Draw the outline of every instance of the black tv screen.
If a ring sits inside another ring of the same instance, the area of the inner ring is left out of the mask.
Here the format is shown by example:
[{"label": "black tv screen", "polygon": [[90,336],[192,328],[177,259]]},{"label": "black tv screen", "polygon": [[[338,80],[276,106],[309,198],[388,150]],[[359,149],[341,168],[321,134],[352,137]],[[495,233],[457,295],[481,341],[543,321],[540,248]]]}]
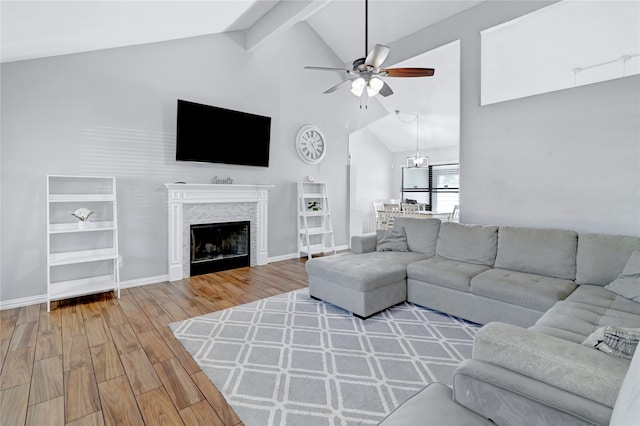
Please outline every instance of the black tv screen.
[{"label": "black tv screen", "polygon": [[177,112],[176,160],[268,167],[269,158],[271,117],[259,115],[208,105],[178,99]]}]

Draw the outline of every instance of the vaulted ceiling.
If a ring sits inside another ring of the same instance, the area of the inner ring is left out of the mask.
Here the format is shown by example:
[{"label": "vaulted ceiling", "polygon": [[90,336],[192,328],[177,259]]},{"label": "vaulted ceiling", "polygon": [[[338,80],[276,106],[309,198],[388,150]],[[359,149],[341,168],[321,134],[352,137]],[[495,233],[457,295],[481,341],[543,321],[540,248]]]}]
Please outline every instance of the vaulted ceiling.
[{"label": "vaulted ceiling", "polygon": [[[347,66],[355,59],[365,56],[365,0],[280,0],[128,1],[16,1],[4,0],[0,2],[1,35],[0,61],[9,62],[210,34],[236,31],[243,35],[247,50],[257,49],[267,38],[305,20]],[[432,24],[476,5],[481,1],[434,0],[368,0],[368,40],[369,48],[375,44],[389,44]],[[436,79],[393,79],[394,95],[380,101],[390,112],[397,110],[421,114],[434,111],[433,105],[424,105],[425,99],[418,103],[414,90],[398,90],[412,80],[410,84],[433,84]],[[393,118],[373,126],[372,130],[392,152],[415,149],[415,139],[409,136],[414,132]],[[447,69],[447,56],[442,53],[432,57],[422,57],[406,61],[401,65]],[[452,83],[449,79],[458,77],[436,72],[439,87],[449,87]],[[439,111],[446,111],[446,106],[440,98]],[[320,66],[332,66],[327,64],[308,64]],[[398,137],[399,132],[407,133],[402,137]]]}]

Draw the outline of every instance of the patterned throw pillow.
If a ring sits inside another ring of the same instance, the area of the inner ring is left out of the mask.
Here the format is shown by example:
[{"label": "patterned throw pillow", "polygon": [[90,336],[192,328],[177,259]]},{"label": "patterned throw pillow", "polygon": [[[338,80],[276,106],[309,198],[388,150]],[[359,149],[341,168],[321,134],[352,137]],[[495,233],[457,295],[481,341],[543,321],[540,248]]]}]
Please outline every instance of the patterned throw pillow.
[{"label": "patterned throw pillow", "polygon": [[376,251],[392,251],[407,252],[408,250],[406,235],[404,227],[400,227],[387,230],[376,230],[377,240]]},{"label": "patterned throw pillow", "polygon": [[605,286],[605,288],[621,296],[634,301],[640,303],[640,251],[636,249],[630,256],[621,274],[613,281],[609,284]]},{"label": "patterned throw pillow", "polygon": [[628,359],[632,358],[640,339],[640,328],[619,328],[608,326],[604,326],[597,329],[587,337],[582,344],[588,346],[593,347],[608,354]]}]

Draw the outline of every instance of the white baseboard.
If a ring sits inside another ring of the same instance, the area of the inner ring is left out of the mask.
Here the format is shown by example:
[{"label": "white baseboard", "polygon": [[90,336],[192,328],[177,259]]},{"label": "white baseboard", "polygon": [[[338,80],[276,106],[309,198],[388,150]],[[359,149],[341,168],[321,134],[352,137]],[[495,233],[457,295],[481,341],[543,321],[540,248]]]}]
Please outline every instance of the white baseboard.
[{"label": "white baseboard", "polygon": [[128,288],[146,285],[159,283],[164,282],[169,282],[169,275],[167,274],[165,275],[160,275],[156,276],[137,279],[124,281],[121,281],[120,286],[122,288]]},{"label": "white baseboard", "polygon": [[6,301],[0,301],[0,310],[10,309],[37,304],[43,303],[47,303],[47,294],[42,295],[30,296],[29,297],[14,299]]},{"label": "white baseboard", "polygon": [[[280,261],[299,258],[298,257],[297,251],[296,253],[293,253],[279,256],[269,257],[268,260],[269,263]],[[349,245],[344,245],[342,246],[337,246],[335,247],[336,251],[340,251],[349,249]],[[307,256],[302,256],[305,257]]]}]

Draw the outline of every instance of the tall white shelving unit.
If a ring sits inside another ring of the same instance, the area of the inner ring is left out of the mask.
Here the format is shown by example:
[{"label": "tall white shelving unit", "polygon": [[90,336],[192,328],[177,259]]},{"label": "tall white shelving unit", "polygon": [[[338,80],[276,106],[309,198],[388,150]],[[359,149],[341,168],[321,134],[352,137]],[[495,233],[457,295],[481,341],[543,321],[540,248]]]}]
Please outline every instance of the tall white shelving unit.
[{"label": "tall white shelving unit", "polygon": [[298,187],[299,198],[298,207],[298,257],[307,256],[310,260],[314,254],[336,253],[332,222],[326,185],[325,183],[317,182],[299,182]]},{"label": "tall white shelving unit", "polygon": [[[121,261],[118,250],[118,233],[116,187],[116,177],[47,175],[47,310],[50,311],[51,301],[114,290],[120,298],[120,284],[119,269]],[[81,229],[76,218],[71,214],[82,207],[93,211],[86,229]]]}]

